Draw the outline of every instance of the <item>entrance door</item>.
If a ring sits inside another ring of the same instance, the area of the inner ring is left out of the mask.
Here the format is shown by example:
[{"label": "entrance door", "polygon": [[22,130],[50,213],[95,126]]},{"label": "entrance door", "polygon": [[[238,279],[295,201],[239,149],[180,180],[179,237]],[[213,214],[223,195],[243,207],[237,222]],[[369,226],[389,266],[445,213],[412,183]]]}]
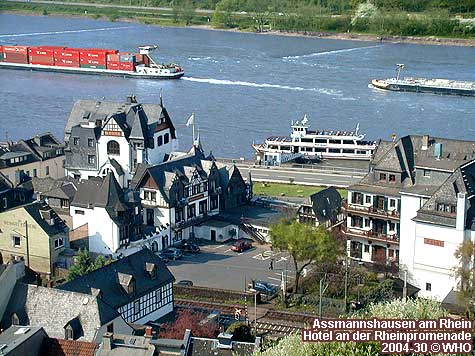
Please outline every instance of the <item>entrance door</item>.
[{"label": "entrance door", "polygon": [[152,209],[146,209],[146,220],[147,225],[152,226],[154,225],[154,210]]},{"label": "entrance door", "polygon": [[216,241],[216,230],[211,230],[211,241]]}]

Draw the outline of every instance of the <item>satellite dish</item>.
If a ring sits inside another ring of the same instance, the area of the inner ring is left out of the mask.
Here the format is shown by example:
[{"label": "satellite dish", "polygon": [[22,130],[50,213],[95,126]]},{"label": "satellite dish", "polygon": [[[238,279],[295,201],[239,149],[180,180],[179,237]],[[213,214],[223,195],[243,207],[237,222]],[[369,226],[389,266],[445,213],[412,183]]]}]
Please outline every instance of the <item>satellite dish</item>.
[{"label": "satellite dish", "polygon": [[89,301],[90,300],[86,297],[85,297],[82,302],[84,304],[82,305],[87,305]]}]

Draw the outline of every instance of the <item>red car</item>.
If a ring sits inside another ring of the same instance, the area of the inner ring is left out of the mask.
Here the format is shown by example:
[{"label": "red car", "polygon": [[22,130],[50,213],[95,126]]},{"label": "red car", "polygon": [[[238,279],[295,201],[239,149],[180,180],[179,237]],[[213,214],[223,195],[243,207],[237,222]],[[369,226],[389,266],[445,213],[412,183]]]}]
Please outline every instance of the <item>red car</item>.
[{"label": "red car", "polygon": [[237,252],[242,252],[252,247],[252,243],[245,240],[238,240],[232,245],[231,250]]}]

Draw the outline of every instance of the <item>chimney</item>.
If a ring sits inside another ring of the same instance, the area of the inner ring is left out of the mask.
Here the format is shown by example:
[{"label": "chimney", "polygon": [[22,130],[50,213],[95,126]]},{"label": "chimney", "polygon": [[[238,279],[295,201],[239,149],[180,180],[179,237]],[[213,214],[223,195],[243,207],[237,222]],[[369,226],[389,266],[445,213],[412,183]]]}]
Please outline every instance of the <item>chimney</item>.
[{"label": "chimney", "polygon": [[102,341],[102,349],[106,351],[108,351],[112,350],[113,346],[113,334],[109,332],[107,332],[103,334]]},{"label": "chimney", "polygon": [[466,210],[466,194],[464,193],[458,193],[457,196],[456,217],[456,230],[459,231],[463,231],[465,230]]},{"label": "chimney", "polygon": [[442,156],[442,143],[435,143],[434,148],[434,155],[437,160],[440,160]]},{"label": "chimney", "polygon": [[128,95],[126,98],[126,103],[129,104],[137,103],[136,96],[134,95]]},{"label": "chimney", "polygon": [[426,150],[429,148],[429,135],[423,135],[422,140],[422,144],[421,149],[425,151]]},{"label": "chimney", "polygon": [[144,337],[148,339],[151,339],[153,335],[153,331],[152,327],[148,326],[146,326],[145,329]]},{"label": "chimney", "polygon": [[33,138],[33,142],[34,141],[36,145],[41,146],[42,140],[41,136],[37,135]]}]

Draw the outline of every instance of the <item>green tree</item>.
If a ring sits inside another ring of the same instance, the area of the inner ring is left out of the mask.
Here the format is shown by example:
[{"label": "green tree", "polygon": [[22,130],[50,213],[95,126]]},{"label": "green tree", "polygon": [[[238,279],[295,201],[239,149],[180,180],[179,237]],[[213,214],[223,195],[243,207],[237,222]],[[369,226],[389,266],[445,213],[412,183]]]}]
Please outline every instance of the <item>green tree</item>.
[{"label": "green tree", "polygon": [[[455,256],[459,261],[459,266],[455,270],[456,277],[460,280],[460,288],[458,294],[459,302],[470,312],[470,306],[475,304],[475,243],[469,240],[460,245],[456,251]],[[475,312],[472,308],[471,313]]]},{"label": "green tree", "polygon": [[67,280],[70,281],[91,272],[108,264],[108,260],[106,260],[104,256],[100,255],[94,260],[92,258],[88,250],[84,249],[81,249],[76,257],[75,257],[73,265],[70,268],[68,272]]},{"label": "green tree", "polygon": [[183,3],[182,7],[181,12],[182,17],[186,25],[191,25],[195,16],[195,8],[192,1],[188,0]]},{"label": "green tree", "polygon": [[299,285],[299,281],[303,271],[306,267],[313,263],[318,270],[323,271],[329,266],[335,263],[341,255],[342,250],[340,245],[337,241],[322,225],[317,228],[305,224],[301,224],[295,220],[291,221],[283,219],[271,227],[270,232],[273,248],[284,251],[288,251],[292,258],[295,271],[295,283],[293,293],[297,293]]}]

